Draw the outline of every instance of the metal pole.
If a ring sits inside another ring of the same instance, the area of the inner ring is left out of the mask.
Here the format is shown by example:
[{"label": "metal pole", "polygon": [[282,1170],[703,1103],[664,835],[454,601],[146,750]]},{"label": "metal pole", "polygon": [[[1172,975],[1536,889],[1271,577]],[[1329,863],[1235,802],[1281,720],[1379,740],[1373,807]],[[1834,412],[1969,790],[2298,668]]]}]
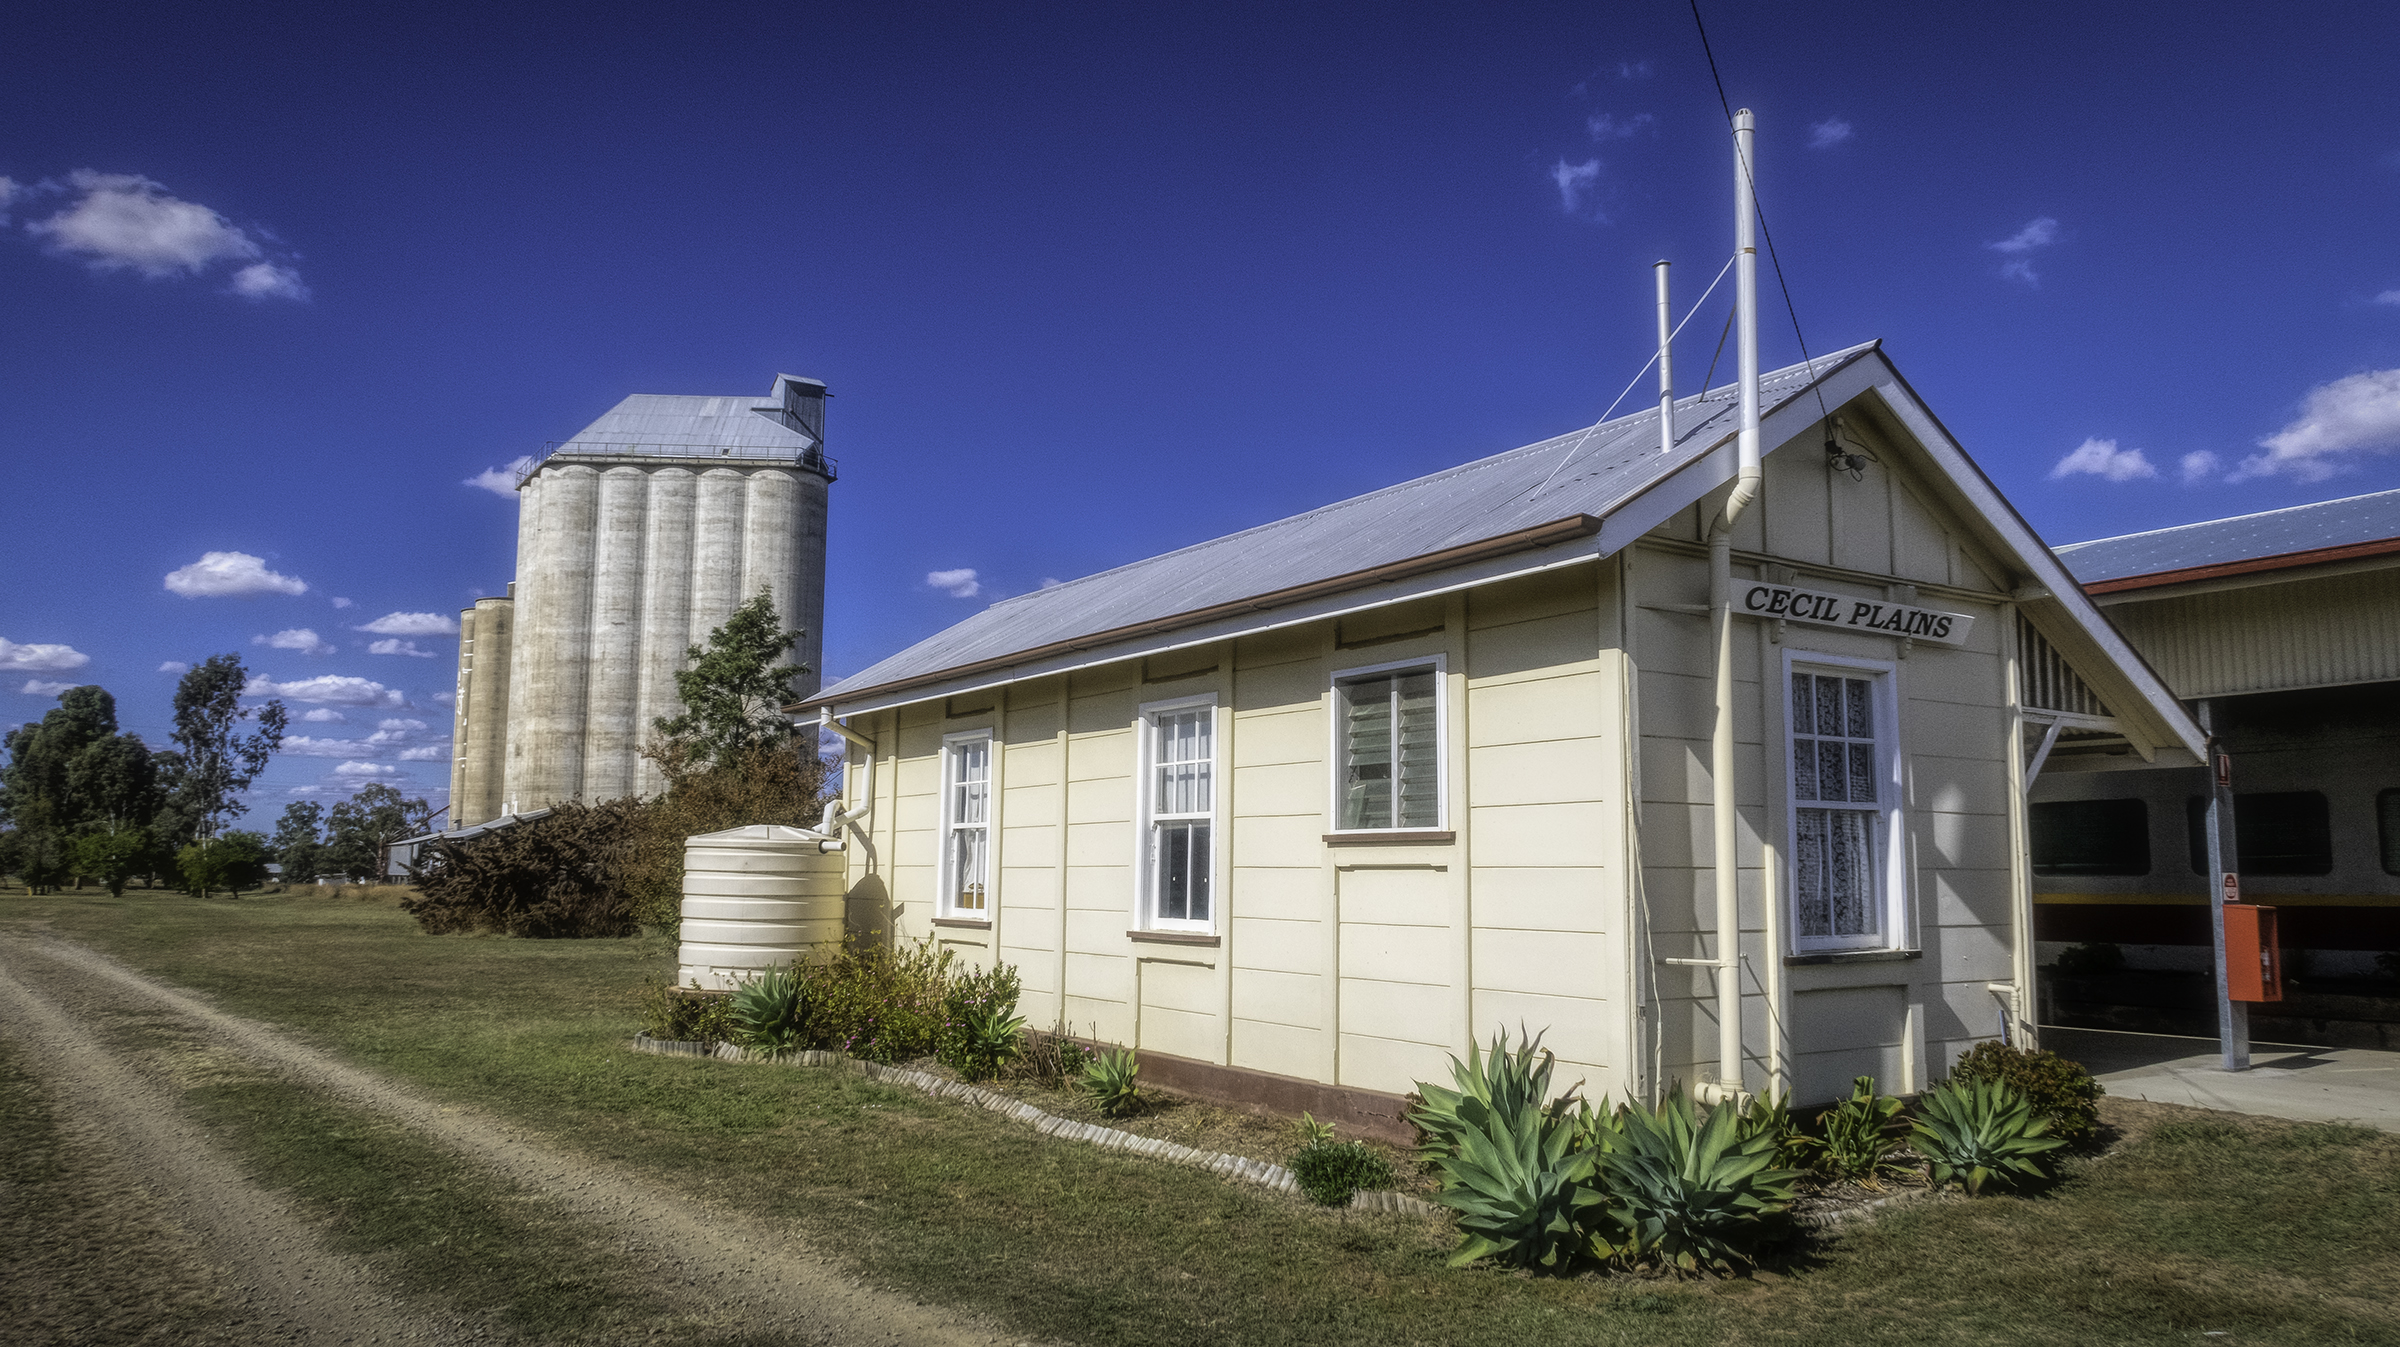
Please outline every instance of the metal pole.
[{"label": "metal pole", "polygon": [[2207,768],[2210,794],[2204,824],[2210,885],[2209,904],[2214,955],[2215,991],[2222,1069],[2231,1072],[2250,1070],[2250,1039],[2247,1004],[2231,1000],[2224,904],[2239,901],[2238,856],[2230,757],[2213,731],[2213,703],[2203,698],[2197,706],[2199,724],[2207,735]]},{"label": "metal pole", "polygon": [[1673,382],[1671,356],[1672,329],[1669,296],[1669,261],[1661,260],[1654,263],[1658,333],[1658,359],[1660,378],[1660,444],[1662,453],[1671,452],[1675,440]]}]

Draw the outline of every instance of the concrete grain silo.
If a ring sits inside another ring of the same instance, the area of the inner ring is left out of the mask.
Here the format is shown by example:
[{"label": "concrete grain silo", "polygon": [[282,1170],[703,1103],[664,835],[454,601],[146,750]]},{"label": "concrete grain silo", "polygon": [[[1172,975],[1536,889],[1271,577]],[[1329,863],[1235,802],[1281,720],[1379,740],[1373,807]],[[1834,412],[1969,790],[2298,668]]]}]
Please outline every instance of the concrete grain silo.
[{"label": "concrete grain silo", "polygon": [[484,600],[463,616],[453,814],[460,826],[573,798],[591,801],[659,791],[664,779],[638,752],[654,721],[682,709],[674,681],[688,646],[702,643],[735,609],[765,588],[784,626],[805,633],[789,657],[811,670],[793,685],[799,695],[815,690],[821,645],[826,513],[834,465],[823,453],[825,386],[816,380],[783,375],[766,398],[634,395],[543,458],[522,481],[516,576],[509,600]]}]

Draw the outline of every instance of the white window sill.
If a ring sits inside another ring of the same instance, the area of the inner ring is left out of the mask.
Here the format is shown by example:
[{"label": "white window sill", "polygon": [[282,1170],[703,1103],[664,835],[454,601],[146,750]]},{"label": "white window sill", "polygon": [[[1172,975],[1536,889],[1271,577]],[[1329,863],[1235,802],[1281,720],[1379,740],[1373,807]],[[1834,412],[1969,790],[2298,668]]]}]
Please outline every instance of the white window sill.
[{"label": "white window sill", "polygon": [[1139,942],[1146,942],[1192,946],[1216,947],[1221,945],[1221,936],[1197,931],[1149,930],[1136,929],[1127,931],[1129,939]]},{"label": "white window sill", "polygon": [[1453,845],[1457,841],[1455,830],[1423,829],[1374,831],[1332,832],[1323,835],[1323,843],[1328,846],[1428,845]]}]

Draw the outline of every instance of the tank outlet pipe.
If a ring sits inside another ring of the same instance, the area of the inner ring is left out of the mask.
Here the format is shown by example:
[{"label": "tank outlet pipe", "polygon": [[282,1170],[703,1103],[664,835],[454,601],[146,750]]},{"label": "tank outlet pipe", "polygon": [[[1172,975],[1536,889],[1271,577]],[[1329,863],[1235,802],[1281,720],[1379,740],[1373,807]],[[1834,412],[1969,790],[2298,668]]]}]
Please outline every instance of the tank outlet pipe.
[{"label": "tank outlet pipe", "polygon": [[1719,1089],[1730,1097],[1743,1092],[1738,869],[1738,802],[1735,777],[1733,637],[1731,550],[1732,529],[1761,490],[1760,380],[1757,325],[1756,208],[1754,176],[1754,114],[1747,107],[1734,114],[1737,294],[1740,428],[1737,439],[1737,470],[1732,490],[1710,526],[1708,538],[1711,627],[1715,650],[1714,722],[1711,736],[1713,852],[1716,940]]},{"label": "tank outlet pipe", "polygon": [[826,803],[818,830],[829,839],[821,844],[821,851],[828,852],[843,850],[846,844],[838,838],[838,829],[853,825],[867,818],[873,807],[872,779],[875,747],[873,741],[854,732],[845,724],[832,718],[829,708],[821,708],[816,725],[821,733],[829,730],[864,751],[860,784],[860,803],[848,811],[841,810],[839,799]]},{"label": "tank outlet pipe", "polygon": [[1669,262],[1663,259],[1654,263],[1658,335],[1658,362],[1660,378],[1660,447],[1662,454],[1671,452],[1675,438],[1671,346],[1673,334],[1669,296]]}]

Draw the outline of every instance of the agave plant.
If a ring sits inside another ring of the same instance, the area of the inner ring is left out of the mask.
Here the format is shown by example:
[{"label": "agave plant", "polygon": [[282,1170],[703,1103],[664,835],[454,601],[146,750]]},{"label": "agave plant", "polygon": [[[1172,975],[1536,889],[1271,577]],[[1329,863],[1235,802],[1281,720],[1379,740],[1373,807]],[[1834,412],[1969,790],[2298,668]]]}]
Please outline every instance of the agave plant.
[{"label": "agave plant", "polygon": [[732,1016],[739,1030],[740,1041],[745,1045],[780,1054],[802,1047],[806,1034],[806,1001],[805,980],[796,968],[776,967],[738,987],[732,999]]},{"label": "agave plant", "polygon": [[962,1072],[970,1081],[994,1077],[1023,1051],[1025,1019],[1013,1013],[1013,1005],[986,1004],[968,1007],[963,1015],[959,1031],[958,1055]]},{"label": "agave plant", "polygon": [[1895,1156],[1905,1139],[1908,1127],[1900,1100],[1878,1094],[1873,1076],[1855,1077],[1853,1097],[1818,1115],[1824,1134],[1819,1165],[1837,1178],[1853,1179],[1870,1188],[1879,1187],[1878,1177],[1902,1169]]},{"label": "agave plant", "polygon": [[[1555,1056],[1540,1046],[1540,1033],[1524,1039],[1514,1053],[1508,1049],[1505,1029],[1496,1035],[1487,1056],[1470,1040],[1467,1060],[1451,1059],[1455,1091],[1419,1081],[1417,1090],[1423,1101],[1408,1115],[1426,1138],[1420,1149],[1433,1158],[1454,1152],[1467,1131],[1489,1131],[1491,1119],[1527,1112],[1544,1112]],[[1546,1110],[1554,1116],[1566,1113],[1572,1102],[1571,1094]]]},{"label": "agave plant", "polygon": [[1953,1079],[1925,1094],[1919,1101],[1920,1115],[1913,1129],[1913,1147],[1930,1159],[1935,1183],[1959,1182],[1970,1196],[1979,1195],[1984,1185],[1995,1180],[2004,1185],[2047,1177],[2046,1162],[2040,1157],[2066,1144],[2062,1139],[2048,1136],[2049,1121],[2034,1118],[2032,1099],[2005,1081],[1993,1079],[1966,1081]]},{"label": "agave plant", "polygon": [[1808,1167],[1811,1151],[1819,1148],[1821,1143],[1801,1130],[1791,1115],[1789,1090],[1779,1095],[1760,1093],[1752,1095],[1740,1114],[1739,1128],[1743,1140],[1759,1134],[1771,1138],[1774,1144],[1773,1163],[1779,1168],[1801,1171]]},{"label": "agave plant", "polygon": [[1131,1114],[1141,1103],[1138,1081],[1139,1061],[1131,1050],[1119,1048],[1093,1055],[1083,1066],[1082,1085],[1106,1117],[1117,1118]]},{"label": "agave plant", "polygon": [[1605,1223],[1592,1239],[1594,1252],[1627,1264],[1655,1258],[1680,1271],[1731,1270],[1752,1259],[1758,1246],[1777,1233],[1770,1220],[1791,1204],[1796,1171],[1776,1167],[1779,1140],[1770,1131],[1747,1124],[1741,1112],[1729,1106],[1714,1108],[1701,1123],[1691,1102],[1677,1089],[1654,1111],[1634,1102],[1617,1113],[1608,1151],[1593,1153],[1605,1192]]},{"label": "agave plant", "polygon": [[1576,1149],[1577,1127],[1573,1117],[1543,1109],[1537,1095],[1531,1102],[1515,1096],[1500,1106],[1453,1114],[1459,1122],[1446,1133],[1453,1149],[1433,1157],[1444,1183],[1437,1201],[1456,1210],[1462,1239],[1449,1261],[1460,1267],[1487,1256],[1512,1266],[1561,1270],[1581,1252],[1602,1197],[1591,1185],[1597,1152]]}]

